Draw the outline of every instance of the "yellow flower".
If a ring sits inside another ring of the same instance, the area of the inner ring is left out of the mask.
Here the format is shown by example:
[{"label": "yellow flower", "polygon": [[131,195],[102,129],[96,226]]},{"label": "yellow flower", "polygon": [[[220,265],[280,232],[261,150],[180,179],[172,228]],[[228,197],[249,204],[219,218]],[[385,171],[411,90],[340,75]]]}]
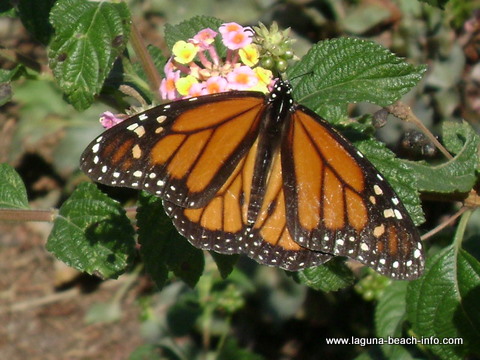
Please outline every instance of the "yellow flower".
[{"label": "yellow flower", "polygon": [[174,56],[174,60],[182,64],[187,64],[191,62],[194,58],[196,55],[198,51],[198,47],[192,43],[188,43],[184,41],[179,41],[175,43],[173,47],[172,52]]},{"label": "yellow flower", "polygon": [[258,63],[259,57],[259,52],[257,46],[253,44],[249,44],[239,50],[240,60],[241,58],[242,63],[250,67],[252,67],[256,64]]},{"label": "yellow flower", "polygon": [[193,84],[198,83],[198,80],[194,77],[190,75],[187,75],[186,77],[178,79],[176,83],[175,82],[175,86],[177,90],[180,95],[185,96],[189,94],[190,89]]},{"label": "yellow flower", "polygon": [[269,70],[265,69],[261,67],[257,67],[253,69],[253,70],[255,74],[259,81],[258,82],[256,86],[251,90],[259,91],[264,93],[268,93],[268,86],[271,82],[273,77],[273,73]]}]

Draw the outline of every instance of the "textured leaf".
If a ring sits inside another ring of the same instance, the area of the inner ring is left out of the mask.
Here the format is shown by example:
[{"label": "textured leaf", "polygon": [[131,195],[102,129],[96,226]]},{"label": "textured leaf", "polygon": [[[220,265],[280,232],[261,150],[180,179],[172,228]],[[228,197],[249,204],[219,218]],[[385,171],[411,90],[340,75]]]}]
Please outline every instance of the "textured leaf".
[{"label": "textured leaf", "polygon": [[477,153],[480,140],[473,129],[466,123],[454,125],[447,123],[444,126],[444,132],[446,139],[445,143],[451,151],[458,154],[454,158],[439,165],[432,166],[422,163],[406,161],[405,163],[415,175],[419,191],[425,191],[441,193],[463,192],[467,192],[472,189],[477,180],[476,175],[476,170],[478,166],[478,157]]},{"label": "textured leaf", "polygon": [[53,253],[56,257],[70,266],[90,274],[96,274],[106,278],[115,278],[125,271],[135,251],[135,243],[133,237],[133,229],[120,204],[106,196],[91,183],[82,183],[73,193],[67,201],[62,205],[47,242],[47,250]]},{"label": "textured leaf", "polygon": [[191,287],[195,286],[204,269],[204,255],[202,250],[195,248],[189,244],[187,240],[180,235],[172,225],[170,220],[163,211],[162,200],[156,197],[147,195],[142,195],[140,199],[140,206],[137,212],[137,219],[139,242],[141,245],[141,253],[144,259],[146,271],[151,275],[159,288],[163,287],[165,281],[169,270],[171,270]]},{"label": "textured leaf", "polygon": [[389,105],[398,99],[418,83],[426,69],[426,66],[413,66],[396,56],[387,49],[373,42],[351,38],[339,38],[320,42],[313,46],[310,50],[289,72],[289,79],[297,77],[294,81],[294,96],[297,101],[313,110],[317,109],[322,104],[342,105],[346,103],[354,103],[364,101],[383,106]]},{"label": "textured leaf", "polygon": [[28,201],[26,189],[24,184],[22,180],[18,174],[10,165],[6,164],[0,164],[0,208],[19,209],[28,209]]},{"label": "textured leaf", "polygon": [[[401,338],[404,323],[406,319],[406,297],[410,296],[407,291],[408,281],[396,281],[386,288],[385,288],[375,310],[375,316],[376,336],[384,339]],[[397,344],[388,344],[381,346],[383,353],[387,359],[412,359],[412,357],[404,346]]]},{"label": "textured leaf", "polygon": [[413,330],[417,337],[427,338],[432,337],[440,339],[449,338],[463,338],[463,345],[446,345],[440,344],[424,345],[442,359],[463,359],[467,354],[480,356],[480,313],[478,303],[480,296],[480,265],[478,261],[462,249],[456,250],[455,246],[449,246],[428,260],[424,275],[417,280],[411,282],[408,289],[409,293],[407,304],[408,317],[413,326]]},{"label": "textured leaf", "polygon": [[379,337],[387,338],[388,336],[399,337],[402,333],[402,325],[406,317],[406,297],[408,281],[395,281],[389,286],[385,288],[376,308],[375,314],[376,334]]},{"label": "textured leaf", "polygon": [[[177,25],[166,24],[165,29],[165,38],[168,48],[172,49],[175,43],[180,40],[186,41],[196,35],[201,29],[210,28],[216,32],[223,22],[224,21],[208,16],[196,16]],[[223,45],[219,36],[215,37],[215,46],[221,58],[225,53],[225,46]]]},{"label": "textured leaf", "polygon": [[300,271],[295,274],[295,278],[300,282],[316,290],[327,291],[335,291],[353,284],[355,277],[348,267],[345,266],[343,258],[336,257],[321,266],[309,268]]},{"label": "textured leaf", "polygon": [[234,267],[237,262],[239,256],[238,254],[228,255],[217,253],[213,251],[210,252],[210,253],[215,262],[220,273],[223,279],[227,278],[229,274],[233,271]]},{"label": "textured leaf", "polygon": [[139,206],[137,210],[138,242],[141,246],[140,253],[143,259],[146,272],[151,276],[159,289],[163,288],[168,275],[168,270],[166,264],[166,248],[167,244],[166,240],[171,232],[173,231],[171,223],[164,213],[161,199],[142,193],[139,199]]},{"label": "textured leaf", "polygon": [[49,53],[50,65],[59,84],[76,109],[85,109],[92,103],[95,95],[99,93],[107,76],[111,69],[115,60],[125,47],[129,34],[130,29],[129,24],[130,16],[126,3],[94,2],[79,0],[61,0],[56,3],[51,12],[51,22],[55,29],[55,36],[51,44]]}]

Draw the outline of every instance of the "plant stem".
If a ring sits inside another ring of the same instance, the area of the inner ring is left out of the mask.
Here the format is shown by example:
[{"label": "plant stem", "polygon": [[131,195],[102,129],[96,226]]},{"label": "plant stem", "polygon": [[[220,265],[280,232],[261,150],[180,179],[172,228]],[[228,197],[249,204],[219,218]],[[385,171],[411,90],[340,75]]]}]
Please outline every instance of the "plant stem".
[{"label": "plant stem", "polygon": [[159,95],[159,91],[161,80],[160,74],[158,72],[153,61],[153,60],[149,54],[147,49],[144,44],[139,31],[137,27],[132,23],[131,28],[131,35],[130,39],[132,46],[140,61],[149,81],[149,85],[152,92],[156,96],[157,100],[160,100]]},{"label": "plant stem", "polygon": [[29,221],[48,222],[53,222],[57,215],[58,211],[54,209],[45,210],[21,209],[0,209],[0,221],[25,222]]}]

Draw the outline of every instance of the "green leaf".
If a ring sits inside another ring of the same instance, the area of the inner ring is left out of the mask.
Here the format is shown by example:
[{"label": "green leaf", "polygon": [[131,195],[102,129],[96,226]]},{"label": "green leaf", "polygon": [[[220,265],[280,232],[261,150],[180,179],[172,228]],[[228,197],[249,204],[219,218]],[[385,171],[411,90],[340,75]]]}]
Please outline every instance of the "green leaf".
[{"label": "green leaf", "polygon": [[170,269],[188,285],[193,288],[195,286],[203,272],[205,264],[205,259],[203,251],[192,246],[184,237],[179,234],[175,231],[169,238],[168,254],[167,263]]},{"label": "green leaf", "polygon": [[51,25],[48,21],[49,14],[56,0],[21,0],[18,4],[18,14],[23,24],[33,37],[45,45],[47,45],[53,32],[53,29]]},{"label": "green leaf", "polygon": [[405,163],[405,162],[395,157],[395,154],[388,149],[384,144],[374,140],[364,140],[360,141],[356,141],[355,145],[373,164],[387,180],[402,201],[413,221],[417,226],[425,221],[421,204],[417,190],[416,179],[415,175]]},{"label": "green leaf", "polygon": [[263,360],[264,358],[260,355],[253,353],[249,350],[243,349],[238,345],[235,339],[231,337],[227,337],[224,345],[220,352],[219,357],[218,355],[218,360]]},{"label": "green leaf", "polygon": [[307,268],[294,274],[294,278],[298,281],[308,286],[313,289],[326,292],[339,290],[353,284],[355,277],[349,268],[344,263],[344,258],[336,257],[323,265],[316,267]]},{"label": "green leaf", "polygon": [[194,326],[197,319],[201,316],[202,312],[196,297],[191,293],[186,293],[179,298],[176,303],[169,307],[167,311],[167,320],[169,331],[173,336],[187,336]]},{"label": "green leaf", "polygon": [[[375,312],[375,316],[376,336],[386,339],[391,338],[400,338],[402,335],[402,330],[406,317],[406,301],[408,281],[396,281],[384,289],[383,293],[378,302]],[[400,359],[399,354],[403,354],[401,358],[409,358],[408,353],[405,349],[397,349],[403,347],[400,345],[395,345],[382,345],[381,347],[386,358],[393,359]]]},{"label": "green leaf", "polygon": [[151,344],[145,344],[138,347],[129,355],[128,360],[171,360],[175,359],[176,360],[180,360],[180,358],[174,356],[170,357],[170,356],[167,357],[163,352],[160,346]]},{"label": "green leaf", "polygon": [[60,209],[59,214],[55,221],[46,246],[47,250],[53,253],[56,257],[70,266],[90,274],[95,274],[105,278],[115,278],[125,271],[135,252],[135,243],[133,237],[133,229],[121,205],[108,197],[100,191],[92,183],[81,183]]},{"label": "green leaf", "polygon": [[92,305],[88,310],[85,316],[85,321],[87,324],[104,323],[110,323],[118,320],[121,318],[122,312],[120,304],[118,301],[113,301],[109,302],[99,302]]},{"label": "green leaf", "polygon": [[191,287],[194,287],[203,272],[204,264],[204,256],[202,250],[195,248],[183,237],[178,233],[171,223],[170,219],[164,213],[161,199],[144,193],[140,198],[140,206],[137,212],[137,220],[139,240],[141,247],[140,251],[144,259],[146,271],[150,274],[159,288],[163,287],[168,274],[167,270],[171,270]]},{"label": "green leaf", "polygon": [[417,179],[417,184],[419,191],[443,193],[462,192],[467,192],[471,190],[477,180],[475,171],[478,166],[478,149],[480,140],[471,126],[465,122],[462,124],[457,124],[446,122],[443,128],[446,146],[453,152],[458,154],[453,158],[439,165],[431,166],[423,163],[407,161],[405,162]]},{"label": "green leaf", "polygon": [[220,273],[222,278],[226,279],[230,273],[234,270],[235,264],[237,263],[239,256],[238,254],[229,255],[221,254],[217,253],[213,251],[210,251],[210,253],[215,262]]},{"label": "green leaf", "polygon": [[10,165],[6,164],[0,164],[0,208],[19,209],[28,209],[28,199],[26,189],[24,184],[22,180],[16,171]]},{"label": "green leaf", "polygon": [[168,218],[164,213],[161,199],[142,192],[139,198],[139,206],[136,214],[138,230],[138,241],[141,246],[140,253],[143,259],[146,272],[150,275],[155,282],[158,288],[162,289],[168,276],[168,269],[166,264],[167,240],[173,230],[171,223]]},{"label": "green leaf", "polygon": [[426,66],[413,66],[396,56],[387,49],[373,42],[354,38],[340,38],[320,42],[313,46],[307,54],[296,64],[291,68],[288,75],[290,79],[297,77],[294,81],[294,96],[297,101],[313,110],[324,104],[341,105],[365,101],[382,106],[386,106],[394,102],[411,89],[418,83],[426,69]]},{"label": "green leaf", "polygon": [[451,0],[419,0],[422,2],[429,4],[429,5],[437,7],[441,9],[444,9],[446,4]]},{"label": "green leaf", "polygon": [[[168,48],[172,49],[174,44],[178,41],[181,40],[185,41],[194,37],[201,29],[210,28],[215,31],[222,25],[223,21],[214,17],[204,16],[196,16],[177,25],[171,25],[167,23],[165,26],[165,38]],[[220,37],[215,37],[215,47],[219,52],[219,56],[222,57],[225,53],[225,47],[222,43]]]},{"label": "green leaf", "polygon": [[428,338],[433,337],[441,340],[445,338],[463,338],[463,345],[448,345],[438,344],[424,345],[442,359],[462,359],[466,356],[480,355],[480,314],[478,304],[480,296],[480,263],[463,249],[457,249],[453,246],[449,246],[428,260],[424,275],[417,280],[411,282],[408,288],[407,307],[408,317],[413,326],[413,330],[417,337]]},{"label": "green leaf", "polygon": [[383,293],[378,302],[375,313],[376,336],[386,338],[389,336],[398,337],[402,334],[402,326],[406,316],[406,297],[408,281],[396,281],[384,289]]},{"label": "green leaf", "polygon": [[9,70],[4,69],[0,69],[0,106],[2,106],[11,100],[12,96],[12,88],[11,81],[14,80],[26,72],[23,65],[20,64]]},{"label": "green leaf", "polygon": [[51,12],[51,22],[55,29],[55,36],[51,44],[49,52],[49,63],[60,86],[74,107],[80,110],[86,109],[93,101],[95,95],[99,93],[108,74],[112,68],[114,61],[124,49],[129,36],[130,26],[130,15],[126,3],[94,2],[79,0],[61,0],[56,3]]}]

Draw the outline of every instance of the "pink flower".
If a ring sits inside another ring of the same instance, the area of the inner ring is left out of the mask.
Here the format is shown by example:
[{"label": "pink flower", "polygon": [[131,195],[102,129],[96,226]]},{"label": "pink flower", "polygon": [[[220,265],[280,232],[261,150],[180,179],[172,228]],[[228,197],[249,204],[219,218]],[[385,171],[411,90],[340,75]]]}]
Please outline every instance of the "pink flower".
[{"label": "pink flower", "polygon": [[218,33],[213,30],[209,28],[207,28],[198,32],[193,38],[194,42],[198,45],[199,45],[201,49],[205,50],[206,49],[214,42],[214,39]]},{"label": "pink flower", "polygon": [[109,111],[105,111],[107,112],[103,112],[99,120],[101,124],[104,128],[108,129],[116,125],[126,119],[119,116],[117,116]]},{"label": "pink flower", "polygon": [[201,83],[195,83],[194,85],[193,83],[189,90],[189,94],[187,94],[191,97],[195,97],[199,96],[204,95],[205,84]]},{"label": "pink flower", "polygon": [[210,78],[205,82],[205,88],[203,94],[212,94],[227,91],[228,89],[228,84],[226,79],[220,76],[214,76]]},{"label": "pink flower", "polygon": [[254,71],[250,67],[246,66],[240,66],[228,74],[227,77],[230,89],[237,90],[248,90],[254,86],[258,83],[258,79]]},{"label": "pink flower", "polygon": [[180,71],[170,71],[165,73],[166,77],[161,81],[160,90],[161,95],[163,99],[173,100],[177,98],[177,94],[175,85],[176,81],[180,78]]},{"label": "pink flower", "polygon": [[243,31],[238,31],[240,32],[231,32],[222,37],[223,44],[229,49],[232,50],[237,50],[246,46],[252,43],[252,41],[251,34],[247,32]]},{"label": "pink flower", "polygon": [[236,23],[227,23],[222,25],[219,29],[222,36],[222,42],[228,49],[232,50],[236,50],[244,47],[252,43],[252,34],[249,28],[245,28]]},{"label": "pink flower", "polygon": [[222,35],[223,36],[224,36],[228,33],[242,31],[245,29],[242,26],[237,23],[233,22],[229,22],[231,23],[225,23],[220,26],[219,31]]}]

